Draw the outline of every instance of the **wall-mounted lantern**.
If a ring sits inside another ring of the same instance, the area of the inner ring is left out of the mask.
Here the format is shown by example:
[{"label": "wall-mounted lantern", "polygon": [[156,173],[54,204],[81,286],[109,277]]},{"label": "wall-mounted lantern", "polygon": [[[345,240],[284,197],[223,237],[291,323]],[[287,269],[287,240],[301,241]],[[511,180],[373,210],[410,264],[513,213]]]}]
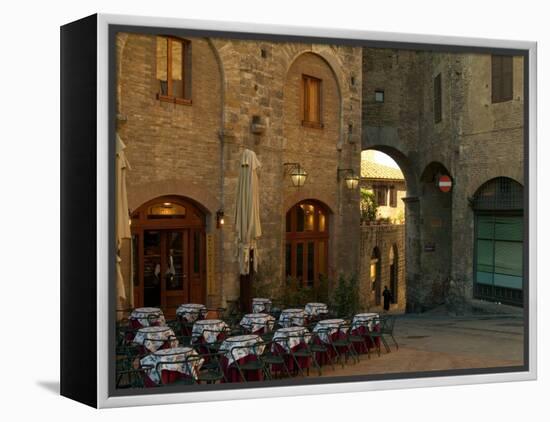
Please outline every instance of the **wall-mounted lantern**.
[{"label": "wall-mounted lantern", "polygon": [[219,209],[216,213],[216,227],[218,228],[222,228],[225,222],[224,219],[224,213],[223,209]]},{"label": "wall-mounted lantern", "polygon": [[308,173],[303,169],[299,163],[284,163],[283,165],[286,167],[285,174],[290,174],[291,181],[294,187],[300,187],[304,185],[307,178]]},{"label": "wall-mounted lantern", "polygon": [[337,172],[337,179],[339,182],[341,177],[340,175],[341,171],[345,173],[344,180],[348,189],[353,190],[357,188],[359,184],[359,176],[356,175],[353,169],[338,169]]}]

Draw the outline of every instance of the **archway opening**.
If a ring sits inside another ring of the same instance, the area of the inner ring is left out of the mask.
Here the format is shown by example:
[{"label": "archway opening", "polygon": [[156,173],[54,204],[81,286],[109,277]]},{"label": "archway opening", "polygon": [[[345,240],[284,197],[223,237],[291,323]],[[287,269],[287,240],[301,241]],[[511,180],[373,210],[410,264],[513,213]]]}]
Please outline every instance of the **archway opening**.
[{"label": "archway opening", "polygon": [[504,177],[498,177],[488,181],[478,188],[472,200],[472,206],[475,216],[474,236],[475,240],[474,251],[474,297],[481,299],[517,305],[522,305],[523,301],[523,186],[512,179]]},{"label": "archway opening", "polygon": [[[364,282],[371,281],[370,288],[366,289],[369,303],[379,307],[382,302],[382,286],[388,286],[392,294],[392,308],[405,310],[406,302],[398,300],[399,292],[406,292],[407,248],[407,235],[415,239],[414,220],[414,196],[416,192],[416,184],[411,165],[406,157],[395,148],[381,146],[367,149],[361,152],[361,202],[361,243],[363,247],[361,258],[369,265],[361,265],[365,273]],[[398,260],[399,255],[404,257],[401,264],[399,269]],[[412,212],[408,204],[413,204]],[[414,228],[408,231],[409,224]],[[404,293],[402,299],[407,298]]]}]

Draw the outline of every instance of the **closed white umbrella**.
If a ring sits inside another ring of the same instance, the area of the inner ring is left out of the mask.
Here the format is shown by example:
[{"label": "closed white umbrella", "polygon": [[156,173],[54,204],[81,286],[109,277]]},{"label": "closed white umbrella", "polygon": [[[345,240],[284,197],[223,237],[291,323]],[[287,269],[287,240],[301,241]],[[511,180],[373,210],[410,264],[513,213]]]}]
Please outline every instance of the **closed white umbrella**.
[{"label": "closed white umbrella", "polygon": [[250,266],[250,252],[254,249],[254,271],[257,271],[258,256],[257,241],[261,236],[260,210],[259,207],[259,183],[257,171],[262,165],[253,151],[245,149],[242,154],[237,189],[235,215],[236,245],[237,255],[241,275],[248,275]]},{"label": "closed white umbrella", "polygon": [[124,151],[126,147],[117,133],[116,140],[116,203],[116,221],[117,257],[117,288],[118,296],[121,301],[125,301],[128,296],[124,284],[121,268],[121,259],[119,254],[123,239],[130,239],[131,235],[128,209],[128,202],[126,184],[126,170],[131,169]]}]

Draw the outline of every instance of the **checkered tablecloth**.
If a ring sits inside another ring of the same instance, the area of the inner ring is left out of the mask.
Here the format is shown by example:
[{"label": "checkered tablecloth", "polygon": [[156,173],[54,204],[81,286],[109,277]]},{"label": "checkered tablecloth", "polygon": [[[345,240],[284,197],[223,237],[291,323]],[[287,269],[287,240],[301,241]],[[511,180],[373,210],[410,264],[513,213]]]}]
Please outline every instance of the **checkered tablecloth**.
[{"label": "checkered tablecloth", "polygon": [[206,314],[207,310],[206,306],[202,304],[196,304],[191,303],[185,304],[179,306],[176,311],[176,315],[181,318],[186,320],[188,322],[193,322],[200,318],[199,316]]},{"label": "checkered tablecloth", "polygon": [[151,322],[156,325],[165,326],[165,318],[161,309],[153,307],[142,307],[134,309],[130,315],[129,319],[137,321],[142,327],[148,327]]},{"label": "checkered tablecloth", "polygon": [[270,315],[263,313],[253,313],[244,315],[240,322],[241,326],[247,329],[251,332],[254,333],[258,331],[263,328],[267,331],[271,331],[273,327],[275,322],[275,318]]},{"label": "checkered tablecloth", "polygon": [[206,343],[213,343],[217,341],[218,335],[228,329],[228,325],[224,321],[217,319],[212,319],[210,320],[204,320],[196,321],[193,326],[192,333],[192,341],[194,342],[199,341],[202,337]]},{"label": "checkered tablecloth", "polygon": [[[199,355],[195,350],[190,347],[176,347],[172,348],[159,350],[144,357],[140,360],[141,366],[152,366],[152,369],[146,372],[149,377],[154,383],[159,384],[161,376],[160,371],[166,370],[170,371],[174,371],[197,378],[199,370],[205,359],[189,359],[189,357],[198,357]],[[161,362],[167,364],[158,365]]]},{"label": "checkered tablecloth", "polygon": [[150,326],[148,327],[144,327],[139,329],[134,337],[133,342],[142,346],[150,352],[155,352],[163,346],[166,341],[170,341],[170,347],[178,347],[178,342],[172,329],[166,326]]},{"label": "checkered tablecloth", "polygon": [[249,334],[247,335],[242,335],[230,337],[224,340],[220,347],[220,352],[223,352],[228,361],[228,366],[236,361],[251,355],[262,355],[265,346],[261,339],[258,335]]},{"label": "checkered tablecloth", "polygon": [[306,315],[311,316],[317,316],[319,315],[328,313],[328,307],[326,304],[322,303],[307,303],[305,307],[305,311]]},{"label": "checkered tablecloth", "polygon": [[282,311],[279,318],[279,322],[282,327],[299,326],[304,326],[304,321],[305,313],[304,309],[300,309],[296,308],[297,309],[286,309]]},{"label": "checkered tablecloth", "polygon": [[271,309],[272,302],[270,299],[264,298],[253,298],[252,301],[252,309],[254,313],[269,312]]}]

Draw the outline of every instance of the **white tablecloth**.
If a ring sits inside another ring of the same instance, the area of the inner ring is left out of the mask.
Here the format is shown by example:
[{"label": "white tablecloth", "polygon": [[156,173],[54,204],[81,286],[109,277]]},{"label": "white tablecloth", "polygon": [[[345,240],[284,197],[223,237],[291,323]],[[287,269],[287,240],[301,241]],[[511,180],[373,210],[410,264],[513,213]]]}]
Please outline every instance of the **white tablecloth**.
[{"label": "white tablecloth", "polygon": [[[228,366],[235,362],[235,360],[239,360],[250,355],[259,355],[263,353],[265,346],[261,339],[258,335],[250,334],[242,335],[230,337],[224,340],[220,347],[220,352],[224,352],[225,356],[228,360]],[[237,349],[233,348],[240,347]]]},{"label": "white tablecloth", "polygon": [[254,313],[269,312],[271,309],[272,302],[270,299],[264,298],[253,298],[252,301],[252,309]]},{"label": "white tablecloth", "polygon": [[192,333],[192,341],[194,342],[198,341],[202,337],[208,343],[213,343],[217,341],[218,335],[228,329],[228,325],[224,321],[217,319],[213,319],[211,320],[204,320],[196,321],[193,326]]},{"label": "white tablecloth", "polygon": [[129,319],[136,320],[142,327],[146,327],[150,325],[150,321],[157,325],[165,325],[165,318],[161,309],[153,307],[143,307],[139,308],[135,308],[130,315]]},{"label": "white tablecloth", "polygon": [[326,304],[322,303],[307,303],[305,307],[305,311],[306,315],[311,316],[317,316],[319,315],[328,313],[328,307]]},{"label": "white tablecloth", "polygon": [[239,324],[253,333],[258,331],[263,328],[267,331],[271,331],[273,327],[275,322],[275,318],[270,315],[263,313],[253,313],[244,315]]},{"label": "white tablecloth", "polygon": [[328,319],[319,321],[312,331],[319,334],[319,338],[324,342],[327,343],[329,342],[329,336],[331,336],[339,330],[339,329],[343,331],[347,331],[347,329],[341,329],[340,326],[346,322],[342,319],[337,318],[335,319]]},{"label": "white tablecloth", "polygon": [[305,313],[304,309],[292,308],[290,309],[286,309],[282,311],[279,318],[279,322],[282,327],[299,326],[303,326],[304,324]]},{"label": "white tablecloth", "polygon": [[202,304],[196,304],[190,303],[188,304],[184,304],[179,306],[176,311],[176,315],[184,319],[188,322],[193,322],[197,320],[201,315],[205,315],[207,310],[206,306]]},{"label": "white tablecloth", "polygon": [[300,327],[297,326],[293,327],[280,328],[274,333],[273,340],[274,342],[284,348],[288,352],[303,342],[308,343],[311,337],[311,335],[305,327]]},{"label": "white tablecloth", "polygon": [[[164,370],[175,371],[197,378],[201,366],[205,359],[197,359],[187,360],[191,356],[199,356],[197,352],[190,347],[174,347],[176,348],[162,349],[157,351],[146,356],[140,360],[142,366],[148,365],[153,366],[151,370],[147,371],[147,374],[151,380],[157,384],[160,383],[160,371]],[[171,364],[162,365],[157,368],[157,365],[161,362],[165,363],[169,363]]]},{"label": "white tablecloth", "polygon": [[170,347],[178,347],[178,342],[172,329],[166,326],[150,326],[141,328],[138,330],[133,340],[134,343],[141,345],[151,352],[155,352],[163,346],[166,341],[170,340]]},{"label": "white tablecloth", "polygon": [[366,326],[371,331],[374,329],[375,323],[379,318],[379,313],[361,313],[355,315],[352,321],[352,326],[351,324],[352,330],[361,326]]}]

